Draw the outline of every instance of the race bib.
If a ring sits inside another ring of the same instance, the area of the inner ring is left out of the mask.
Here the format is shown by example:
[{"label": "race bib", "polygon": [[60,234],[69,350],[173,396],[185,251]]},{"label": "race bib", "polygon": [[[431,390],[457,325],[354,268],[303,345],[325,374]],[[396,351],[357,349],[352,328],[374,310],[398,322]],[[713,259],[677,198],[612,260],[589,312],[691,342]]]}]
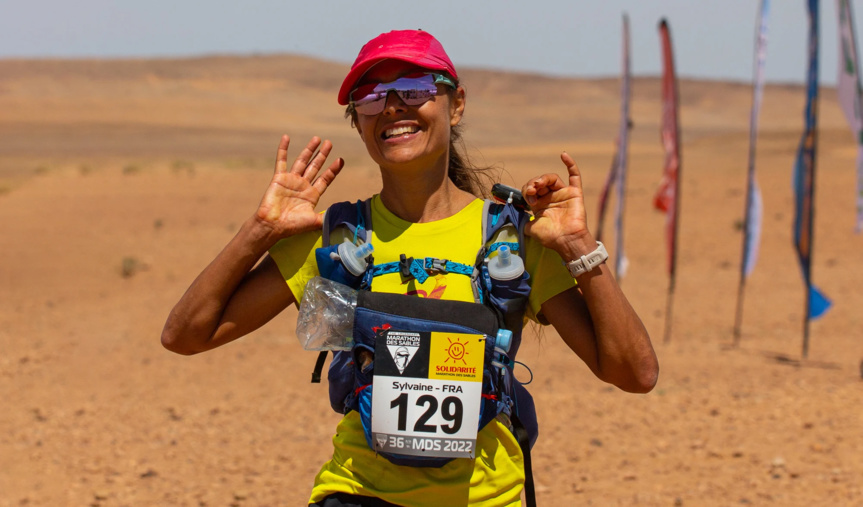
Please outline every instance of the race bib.
[{"label": "race bib", "polygon": [[375,373],[372,389],[372,440],[376,451],[407,455],[453,458],[459,457],[474,458],[481,402],[485,341],[484,335],[443,332],[413,332],[388,329],[377,334],[375,348]]}]

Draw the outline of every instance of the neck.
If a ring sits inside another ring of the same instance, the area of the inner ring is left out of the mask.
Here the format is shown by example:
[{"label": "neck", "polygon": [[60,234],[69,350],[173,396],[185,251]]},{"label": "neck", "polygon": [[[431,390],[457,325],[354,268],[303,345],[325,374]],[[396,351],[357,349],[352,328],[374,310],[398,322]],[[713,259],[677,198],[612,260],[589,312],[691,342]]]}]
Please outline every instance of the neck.
[{"label": "neck", "polygon": [[443,170],[429,171],[428,169],[411,171],[403,167],[396,170],[381,168],[383,185],[380,195],[383,204],[391,212],[403,220],[415,223],[429,222],[443,219],[456,214],[476,198],[473,194],[459,189],[447,176],[447,164],[443,163]]}]

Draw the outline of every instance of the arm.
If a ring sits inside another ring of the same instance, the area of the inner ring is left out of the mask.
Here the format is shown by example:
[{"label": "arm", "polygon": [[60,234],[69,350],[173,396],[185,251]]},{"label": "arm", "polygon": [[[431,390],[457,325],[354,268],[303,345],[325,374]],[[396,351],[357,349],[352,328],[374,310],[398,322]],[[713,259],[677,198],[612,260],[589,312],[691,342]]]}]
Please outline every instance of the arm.
[{"label": "arm", "polygon": [[[629,303],[604,262],[598,268],[577,277],[578,286],[555,296],[542,304],[542,312],[570,348],[584,361],[597,377],[626,391],[635,392],[648,392],[654,387],[658,377],[658,363],[649,337],[640,319]],[[560,157],[568,169],[569,181],[567,185],[557,174],[547,174],[531,180],[523,187],[523,193],[535,214],[535,219],[525,227],[526,233],[541,242],[545,247],[555,250],[566,263],[596,249],[597,243],[587,228],[580,172],[572,158],[565,153]]]},{"label": "arm", "polygon": [[322,218],[314,209],[320,197],[341,170],[344,162],[339,158],[318,176],[332,148],[331,142],[314,137],[289,169],[287,162],[288,136],[283,136],[279,145],[274,176],[255,214],[243,223],[239,232],[196,279],[169,314],[161,338],[163,346],[172,351],[187,355],[203,352],[234,340],[262,326],[296,300],[269,255],[256,267],[252,268],[277,241],[302,232],[322,228]]}]

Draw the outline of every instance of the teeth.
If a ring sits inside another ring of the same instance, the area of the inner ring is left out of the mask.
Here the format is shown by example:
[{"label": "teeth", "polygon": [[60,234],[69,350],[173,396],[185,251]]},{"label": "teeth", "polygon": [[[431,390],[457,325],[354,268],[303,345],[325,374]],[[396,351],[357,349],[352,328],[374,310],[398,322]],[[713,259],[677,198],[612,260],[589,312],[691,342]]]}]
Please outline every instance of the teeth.
[{"label": "teeth", "polygon": [[418,131],[418,128],[415,126],[403,126],[395,128],[387,129],[384,133],[384,138],[389,138],[401,135],[413,133]]}]

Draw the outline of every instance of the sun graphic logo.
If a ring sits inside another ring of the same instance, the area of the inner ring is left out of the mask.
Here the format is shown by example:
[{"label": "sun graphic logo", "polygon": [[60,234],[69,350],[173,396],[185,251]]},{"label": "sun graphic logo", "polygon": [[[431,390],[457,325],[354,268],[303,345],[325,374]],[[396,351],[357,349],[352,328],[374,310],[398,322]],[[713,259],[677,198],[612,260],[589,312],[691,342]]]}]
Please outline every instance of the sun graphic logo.
[{"label": "sun graphic logo", "polygon": [[475,382],[481,382],[483,377],[483,363],[485,355],[485,337],[481,335],[457,333],[442,333],[432,333],[432,342],[430,352],[430,365],[429,378]]},{"label": "sun graphic logo", "polygon": [[463,364],[467,365],[466,357],[469,353],[466,349],[466,342],[461,342],[459,338],[454,341],[450,338],[448,338],[449,346],[445,349],[448,357],[443,362],[448,363],[452,359],[455,365],[459,360]]}]

